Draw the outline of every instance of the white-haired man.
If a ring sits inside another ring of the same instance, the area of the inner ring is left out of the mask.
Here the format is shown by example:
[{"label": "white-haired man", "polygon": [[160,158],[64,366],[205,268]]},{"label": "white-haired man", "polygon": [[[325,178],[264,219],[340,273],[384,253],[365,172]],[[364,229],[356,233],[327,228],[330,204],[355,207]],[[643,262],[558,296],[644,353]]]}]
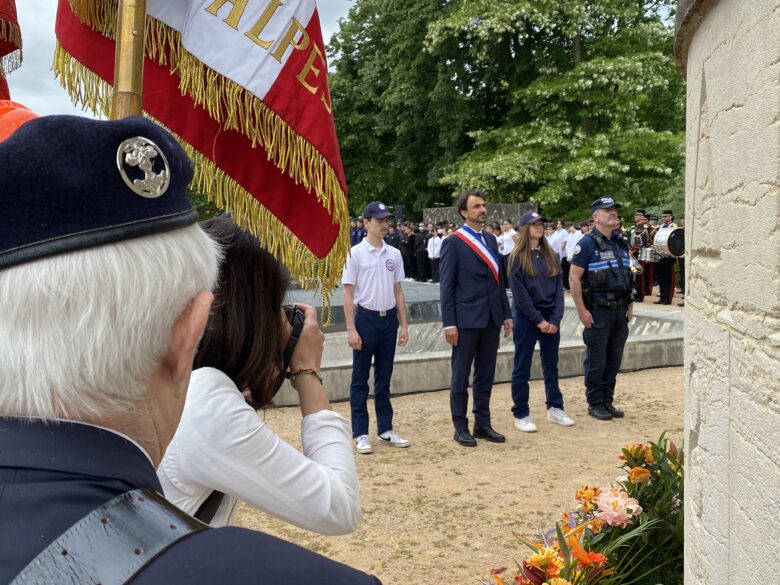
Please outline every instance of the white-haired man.
[{"label": "white-haired man", "polygon": [[0,204],[3,209],[3,228],[0,232],[0,553],[0,583],[211,583],[292,582],[377,583],[369,576],[269,536],[235,528],[210,530],[163,501],[155,471],[176,429],[182,411],[194,352],[208,317],[220,250],[195,223],[198,218],[185,193],[193,171],[182,150],[167,133],[141,117],[105,122],[67,116],[50,116],[29,121],[0,144]]}]

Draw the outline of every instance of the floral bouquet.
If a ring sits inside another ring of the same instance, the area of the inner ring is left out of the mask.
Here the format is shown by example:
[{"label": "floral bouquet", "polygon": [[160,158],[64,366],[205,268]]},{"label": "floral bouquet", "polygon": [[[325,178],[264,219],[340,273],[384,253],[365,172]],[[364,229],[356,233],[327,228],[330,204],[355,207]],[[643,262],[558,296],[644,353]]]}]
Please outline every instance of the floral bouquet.
[{"label": "floral bouquet", "polygon": [[656,585],[683,584],[683,517],[681,504],[683,496],[683,452],[662,435],[657,443],[626,445],[619,457],[626,475],[603,487],[582,485],[575,494],[576,508],[563,514],[561,523],[543,535],[543,543],[538,544],[520,536],[514,535],[534,553],[518,564],[516,574],[507,581],[507,568],[491,570],[490,583],[497,585]]}]

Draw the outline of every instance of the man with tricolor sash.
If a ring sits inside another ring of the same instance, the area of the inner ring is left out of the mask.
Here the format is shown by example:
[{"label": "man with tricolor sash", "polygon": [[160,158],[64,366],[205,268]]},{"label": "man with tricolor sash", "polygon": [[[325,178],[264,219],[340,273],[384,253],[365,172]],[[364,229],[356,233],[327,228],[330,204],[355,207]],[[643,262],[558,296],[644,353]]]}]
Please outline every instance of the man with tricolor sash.
[{"label": "man with tricolor sash", "polygon": [[[466,223],[450,237],[446,238],[442,244],[439,263],[441,308],[445,339],[452,347],[452,365],[450,406],[455,431],[454,440],[463,446],[476,447],[475,437],[493,442],[504,442],[506,437],[492,429],[489,405],[493,383],[501,326],[506,337],[512,333],[511,310],[503,283],[504,277],[495,236],[482,229],[487,219],[486,197],[479,189],[461,193],[455,205]],[[474,368],[473,395],[474,433],[470,434],[467,415],[469,378],[473,363]]]}]

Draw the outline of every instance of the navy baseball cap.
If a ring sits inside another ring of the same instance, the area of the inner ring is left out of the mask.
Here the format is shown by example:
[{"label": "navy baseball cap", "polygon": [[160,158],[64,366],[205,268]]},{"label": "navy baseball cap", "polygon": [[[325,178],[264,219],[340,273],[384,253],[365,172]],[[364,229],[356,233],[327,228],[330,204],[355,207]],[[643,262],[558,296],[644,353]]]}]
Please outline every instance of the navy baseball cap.
[{"label": "navy baseball cap", "polygon": [[611,197],[602,197],[592,202],[590,208],[592,212],[601,209],[607,209],[613,207],[620,208],[622,206],[614,201]]},{"label": "navy baseball cap", "polygon": [[114,121],[103,121],[75,116],[46,116],[29,120],[0,144],[0,207],[3,211],[3,228],[0,232],[0,269],[54,255],[181,228],[196,223],[199,216],[188,198],[187,187],[193,176],[192,165],[182,148],[169,133],[145,118],[136,116]]},{"label": "navy baseball cap", "polygon": [[372,218],[381,219],[389,217],[391,214],[386,205],[379,201],[373,201],[368,203],[364,209],[363,214],[363,218]]},{"label": "navy baseball cap", "polygon": [[541,215],[534,211],[529,211],[524,214],[518,222],[518,226],[529,224],[539,221],[547,222],[550,220],[546,217]]}]

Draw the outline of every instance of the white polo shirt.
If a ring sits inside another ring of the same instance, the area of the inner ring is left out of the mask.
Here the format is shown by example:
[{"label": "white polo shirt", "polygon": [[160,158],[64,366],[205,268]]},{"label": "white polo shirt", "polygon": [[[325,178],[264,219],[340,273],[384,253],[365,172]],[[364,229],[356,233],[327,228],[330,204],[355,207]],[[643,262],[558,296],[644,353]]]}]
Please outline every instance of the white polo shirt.
[{"label": "white polo shirt", "polygon": [[399,250],[383,242],[381,248],[375,248],[365,239],[353,247],[344,269],[342,277],[343,284],[350,284],[355,286],[354,297],[355,304],[374,311],[386,311],[396,307],[394,288],[395,283],[403,281],[405,277],[402,258]]}]

